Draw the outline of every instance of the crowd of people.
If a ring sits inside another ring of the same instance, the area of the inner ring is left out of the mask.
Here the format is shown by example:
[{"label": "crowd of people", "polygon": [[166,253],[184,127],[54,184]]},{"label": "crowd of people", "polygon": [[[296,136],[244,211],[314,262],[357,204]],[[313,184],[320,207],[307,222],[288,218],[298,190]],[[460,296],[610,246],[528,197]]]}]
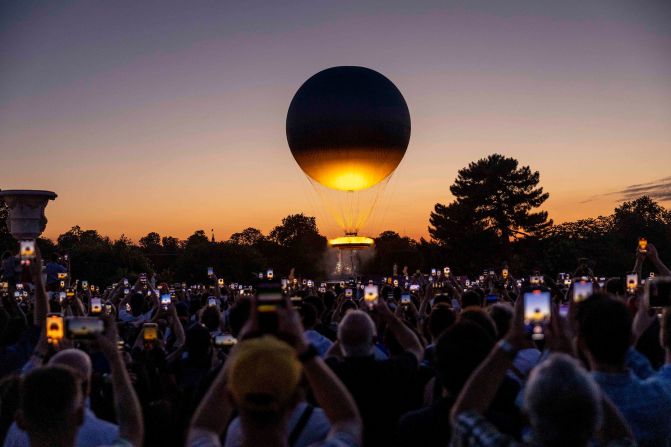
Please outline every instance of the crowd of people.
[{"label": "crowd of people", "polygon": [[[477,279],[455,275],[456,266],[409,274],[407,267],[383,277],[319,281],[292,274],[277,279],[270,270],[245,283],[223,283],[211,269],[209,284],[159,284],[147,273],[109,285],[95,285],[71,275],[67,255],[55,255],[45,264],[38,251],[29,259],[9,253],[3,255],[0,312],[0,431],[5,447],[34,446],[345,446],[631,446],[671,446],[671,318],[669,288],[671,272],[663,263],[652,243],[636,248],[634,270],[620,278],[600,278],[582,261],[575,271],[552,278],[537,271],[517,279],[508,268],[485,270]],[[649,261],[658,276],[642,278],[642,264]]]}]

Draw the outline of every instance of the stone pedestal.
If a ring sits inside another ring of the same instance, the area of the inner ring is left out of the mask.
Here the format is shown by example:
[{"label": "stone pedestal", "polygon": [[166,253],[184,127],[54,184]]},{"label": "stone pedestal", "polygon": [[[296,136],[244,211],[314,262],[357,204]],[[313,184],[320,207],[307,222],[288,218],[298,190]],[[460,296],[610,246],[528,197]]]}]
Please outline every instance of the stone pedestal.
[{"label": "stone pedestal", "polygon": [[9,214],[7,223],[10,234],[17,240],[30,240],[35,239],[43,233],[47,223],[47,219],[44,212],[49,200],[53,200],[57,197],[56,193],[50,191],[34,190],[5,190],[0,192],[0,199],[6,203],[9,209]]}]

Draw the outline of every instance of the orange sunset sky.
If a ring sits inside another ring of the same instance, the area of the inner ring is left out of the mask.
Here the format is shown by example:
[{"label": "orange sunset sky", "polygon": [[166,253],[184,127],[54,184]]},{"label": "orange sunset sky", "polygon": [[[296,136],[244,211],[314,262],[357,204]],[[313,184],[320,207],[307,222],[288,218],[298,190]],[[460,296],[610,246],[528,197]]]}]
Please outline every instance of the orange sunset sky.
[{"label": "orange sunset sky", "polygon": [[410,146],[364,232],[374,236],[387,228],[412,237],[427,236],[428,217],[434,205],[452,201],[449,189],[458,169],[495,151],[515,158],[541,172],[541,184],[551,195],[544,207],[556,222],[609,213],[637,185],[671,207],[671,8],[668,1],[478,1],[415,1],[193,2],[3,2],[0,11],[0,189],[51,189],[60,196],[46,208],[49,222],[45,236],[54,238],[75,224],[115,238],[122,233],[136,240],[150,231],[184,238],[197,229],[214,230],[219,240],[250,225],[267,232],[287,214],[301,212],[317,216],[321,231],[332,237],[339,233],[288,149],[285,133],[286,111],[295,92],[307,78],[326,67],[356,64],[378,70],[398,86],[409,106],[412,122]]}]

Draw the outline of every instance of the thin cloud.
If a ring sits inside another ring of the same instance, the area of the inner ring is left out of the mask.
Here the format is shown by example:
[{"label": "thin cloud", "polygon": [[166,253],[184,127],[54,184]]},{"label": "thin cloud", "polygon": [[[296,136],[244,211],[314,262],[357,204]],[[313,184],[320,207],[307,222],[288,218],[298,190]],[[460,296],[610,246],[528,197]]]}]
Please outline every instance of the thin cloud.
[{"label": "thin cloud", "polygon": [[666,177],[661,179],[646,183],[630,185],[621,190],[593,196],[579,203],[588,203],[601,197],[612,196],[618,196],[618,202],[636,199],[642,196],[646,195],[655,200],[662,201],[671,201],[671,177]]}]

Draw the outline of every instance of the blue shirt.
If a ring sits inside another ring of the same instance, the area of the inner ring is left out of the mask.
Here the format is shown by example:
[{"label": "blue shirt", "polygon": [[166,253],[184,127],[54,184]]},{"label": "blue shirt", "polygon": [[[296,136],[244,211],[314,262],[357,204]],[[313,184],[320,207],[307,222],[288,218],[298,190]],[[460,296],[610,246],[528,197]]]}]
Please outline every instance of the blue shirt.
[{"label": "blue shirt", "polygon": [[55,262],[51,262],[46,265],[45,269],[47,277],[46,282],[47,284],[51,284],[59,282],[58,273],[67,273],[67,268]]},{"label": "blue shirt", "polygon": [[671,365],[665,365],[660,371],[647,377],[640,377],[636,374],[634,369],[628,369],[626,373],[614,373],[592,372],[592,376],[606,394],[620,411],[631,428],[640,447],[652,446],[659,447],[671,445]]},{"label": "blue shirt", "polygon": [[[85,408],[84,415],[84,421],[77,434],[76,443],[76,447],[95,447],[107,444],[113,444],[118,438],[119,434],[118,426],[98,418],[95,415],[89,408]],[[18,428],[17,424],[14,422],[10,427],[5,439],[3,447],[29,447],[30,443],[27,433]]]}]

